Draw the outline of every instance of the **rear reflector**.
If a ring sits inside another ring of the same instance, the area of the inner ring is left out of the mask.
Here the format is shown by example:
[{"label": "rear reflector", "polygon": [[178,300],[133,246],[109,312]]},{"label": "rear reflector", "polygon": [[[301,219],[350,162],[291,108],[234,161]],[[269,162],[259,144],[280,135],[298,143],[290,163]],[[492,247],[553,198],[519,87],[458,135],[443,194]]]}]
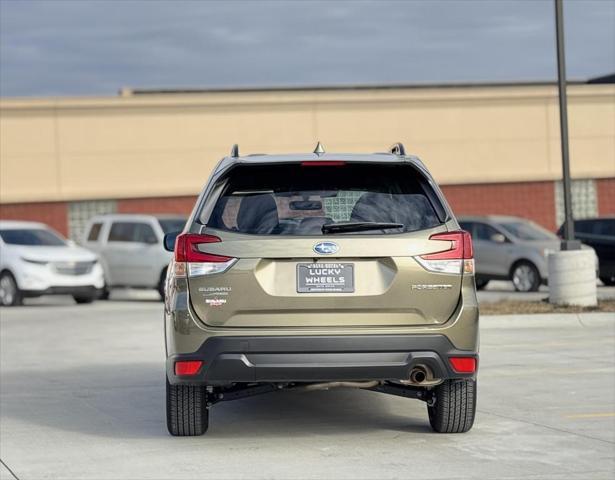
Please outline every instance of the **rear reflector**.
[{"label": "rear reflector", "polygon": [[456,373],[474,373],[476,370],[476,359],[472,357],[450,357],[449,360],[451,366]]},{"label": "rear reflector", "polygon": [[203,363],[202,361],[179,361],[175,363],[175,374],[179,376],[192,376],[196,375],[199,371]]},{"label": "rear reflector", "polygon": [[330,166],[343,166],[347,163],[344,161],[303,161],[305,162],[301,162],[301,166],[306,167]]}]

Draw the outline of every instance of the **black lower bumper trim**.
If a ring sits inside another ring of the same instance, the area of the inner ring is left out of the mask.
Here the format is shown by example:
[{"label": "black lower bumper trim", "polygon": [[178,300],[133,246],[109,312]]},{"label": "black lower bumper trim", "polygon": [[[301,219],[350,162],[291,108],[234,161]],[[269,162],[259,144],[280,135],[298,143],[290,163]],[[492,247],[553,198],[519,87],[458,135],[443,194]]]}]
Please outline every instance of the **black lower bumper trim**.
[{"label": "black lower bumper trim", "polygon": [[[417,365],[427,365],[437,378],[470,378],[473,374],[460,374],[453,371],[448,362],[449,356],[464,356],[477,358],[477,352],[457,350],[445,335],[338,335],[334,336],[244,336],[210,337],[195,353],[174,355],[167,358],[167,375],[171,384],[198,384],[219,385],[238,382],[310,382],[356,380],[392,380],[407,379],[412,368]],[[199,360],[204,363],[197,375],[188,377],[176,376],[174,372],[175,361]]]},{"label": "black lower bumper trim", "polygon": [[43,290],[23,290],[22,293],[24,297],[37,297],[45,295],[66,295],[89,296],[96,296],[102,291],[94,286],[54,286]]}]

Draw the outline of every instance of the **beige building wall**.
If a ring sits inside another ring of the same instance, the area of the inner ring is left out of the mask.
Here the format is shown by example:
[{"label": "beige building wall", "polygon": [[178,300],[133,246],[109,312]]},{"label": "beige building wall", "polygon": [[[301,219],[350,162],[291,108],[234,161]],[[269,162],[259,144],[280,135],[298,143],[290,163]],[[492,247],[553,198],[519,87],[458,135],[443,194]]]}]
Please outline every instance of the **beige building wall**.
[{"label": "beige building wall", "polygon": [[[553,85],[518,86],[274,91],[120,96],[107,98],[5,99],[0,100],[0,199],[1,203],[190,195],[198,192],[218,159],[229,153],[232,143],[239,143],[241,154],[262,153],[309,152],[320,139],[328,152],[378,152],[397,141],[403,141],[407,150],[421,157],[441,184],[454,184],[549,180],[561,178],[557,90]],[[615,85],[573,85],[568,88],[572,173],[575,178],[615,177]]]}]

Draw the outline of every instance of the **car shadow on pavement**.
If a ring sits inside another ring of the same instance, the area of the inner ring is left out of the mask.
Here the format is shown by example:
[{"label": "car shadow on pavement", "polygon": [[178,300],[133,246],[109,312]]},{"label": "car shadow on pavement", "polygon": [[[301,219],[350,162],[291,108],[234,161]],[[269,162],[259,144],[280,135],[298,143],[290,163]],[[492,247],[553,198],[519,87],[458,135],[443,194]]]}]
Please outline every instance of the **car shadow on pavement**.
[{"label": "car shadow on pavement", "polygon": [[[166,437],[164,369],[163,364],[151,363],[119,364],[113,365],[91,365],[39,373],[25,372],[2,373],[1,389],[3,431],[9,433],[14,426],[20,430],[30,428],[43,432],[48,428],[114,438],[145,438]],[[230,438],[297,437],[313,435],[333,435],[358,433],[375,430],[394,430],[402,432],[430,433],[426,409],[422,402],[392,398],[379,393],[350,389],[335,389],[315,392],[282,391],[218,404],[211,408],[209,432],[202,438]]]},{"label": "car shadow on pavement", "polygon": [[[125,298],[110,298],[104,302],[115,303],[143,303],[154,304],[159,303],[162,307],[163,303],[160,298],[133,298],[127,297]],[[103,302],[100,299],[99,302]]]},{"label": "car shadow on pavement", "polygon": [[55,308],[58,307],[76,307],[84,309],[92,308],[94,306],[99,303],[121,304],[124,303],[160,304],[162,307],[163,303],[158,297],[154,298],[135,298],[131,297],[117,298],[111,298],[107,300],[96,300],[90,304],[77,305],[71,297],[58,297],[46,296],[48,297],[34,298],[28,298],[24,299],[23,306],[15,307],[7,307],[18,311],[24,308],[33,307]]}]

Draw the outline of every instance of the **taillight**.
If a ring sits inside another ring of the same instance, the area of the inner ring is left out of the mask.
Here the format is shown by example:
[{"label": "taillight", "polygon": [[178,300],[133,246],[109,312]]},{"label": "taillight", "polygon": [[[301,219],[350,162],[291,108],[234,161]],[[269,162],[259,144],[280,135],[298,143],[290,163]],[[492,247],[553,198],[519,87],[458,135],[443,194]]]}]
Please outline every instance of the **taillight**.
[{"label": "taillight", "polygon": [[447,246],[447,248],[435,253],[415,257],[420,264],[426,269],[438,273],[446,273],[459,274],[463,273],[474,274],[473,248],[470,233],[463,231],[455,231],[431,235],[429,239],[434,240],[451,242]]},{"label": "taillight", "polygon": [[188,276],[192,277],[224,272],[234,264],[237,260],[236,258],[203,252],[199,249],[199,245],[210,243],[216,243],[221,242],[220,238],[212,235],[196,234],[187,233],[179,235],[176,240],[174,254],[174,267],[175,275],[181,277],[185,277],[187,272]]},{"label": "taillight", "polygon": [[472,357],[450,357],[449,362],[451,366],[456,373],[474,373],[476,370],[476,359]]}]

